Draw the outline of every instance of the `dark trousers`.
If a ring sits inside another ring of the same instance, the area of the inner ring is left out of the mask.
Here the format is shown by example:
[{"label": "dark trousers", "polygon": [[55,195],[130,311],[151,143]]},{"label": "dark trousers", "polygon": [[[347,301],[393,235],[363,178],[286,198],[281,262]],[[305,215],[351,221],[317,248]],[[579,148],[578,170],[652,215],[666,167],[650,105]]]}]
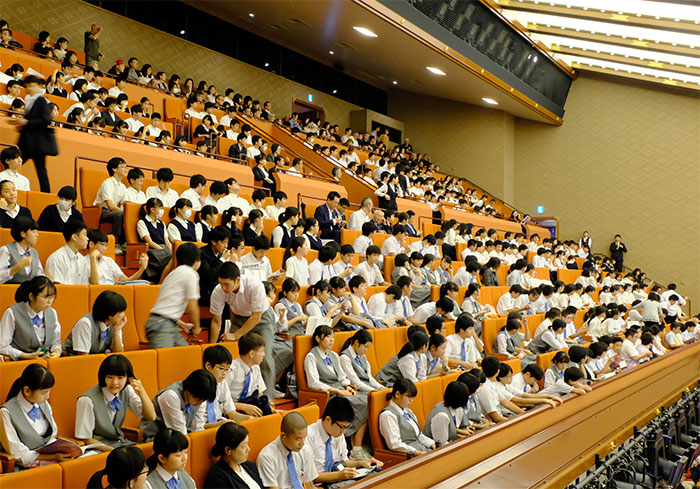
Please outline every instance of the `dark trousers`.
[{"label": "dark trousers", "polygon": [[123,211],[112,211],[106,208],[102,208],[100,219],[100,223],[112,223],[112,233],[115,237],[117,244],[124,242],[123,233],[123,221],[124,215]]},{"label": "dark trousers", "polygon": [[623,258],[613,258],[615,272],[622,272],[623,270]]},{"label": "dark trousers", "polygon": [[40,186],[40,192],[50,193],[50,185],[48,175],[46,168],[46,156],[42,154],[43,155],[34,155],[26,159],[33,159],[35,167]]}]

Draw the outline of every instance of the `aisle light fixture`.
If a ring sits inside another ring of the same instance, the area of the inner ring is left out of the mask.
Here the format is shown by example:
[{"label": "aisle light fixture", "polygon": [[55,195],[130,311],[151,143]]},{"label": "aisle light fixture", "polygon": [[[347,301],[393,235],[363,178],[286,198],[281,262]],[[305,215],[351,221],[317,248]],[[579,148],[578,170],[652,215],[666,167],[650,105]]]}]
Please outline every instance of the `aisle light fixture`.
[{"label": "aisle light fixture", "polygon": [[490,105],[498,105],[498,102],[493,99],[485,97],[481,99],[483,100],[482,101]]},{"label": "aisle light fixture", "polygon": [[255,14],[254,13],[250,13],[248,14],[250,18],[254,18],[255,16]]},{"label": "aisle light fixture", "polygon": [[425,68],[432,73],[437,75],[444,76],[446,75],[445,72],[444,72],[438,68],[429,66]]},{"label": "aisle light fixture", "polygon": [[372,31],[364,27],[354,26],[353,25],[353,29],[365,36],[370,37],[377,37],[377,35]]}]

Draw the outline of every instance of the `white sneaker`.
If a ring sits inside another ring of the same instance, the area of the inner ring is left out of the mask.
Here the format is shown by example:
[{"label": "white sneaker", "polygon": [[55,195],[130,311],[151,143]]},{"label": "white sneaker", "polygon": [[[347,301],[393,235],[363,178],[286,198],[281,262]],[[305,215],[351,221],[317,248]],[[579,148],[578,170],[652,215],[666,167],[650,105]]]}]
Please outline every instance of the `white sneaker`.
[{"label": "white sneaker", "polygon": [[122,244],[119,244],[115,246],[115,255],[121,255],[125,254],[126,248],[126,246]]}]

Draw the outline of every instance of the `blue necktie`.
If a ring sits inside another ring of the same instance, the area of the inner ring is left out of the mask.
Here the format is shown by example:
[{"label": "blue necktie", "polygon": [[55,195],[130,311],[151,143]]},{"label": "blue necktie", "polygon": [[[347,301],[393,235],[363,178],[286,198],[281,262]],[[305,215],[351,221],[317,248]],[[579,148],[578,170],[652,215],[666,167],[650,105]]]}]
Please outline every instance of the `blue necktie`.
[{"label": "blue necktie", "polygon": [[182,482],[177,479],[173,476],[166,484],[166,488],[169,489],[181,489],[182,487]]},{"label": "blue necktie", "polygon": [[325,445],[325,453],[324,472],[332,472],[333,470],[334,461],[333,456],[331,442],[332,444],[332,439],[330,435]]},{"label": "blue necktie", "polygon": [[291,306],[290,304],[290,309],[295,313],[297,312],[296,308],[294,304],[292,304]]},{"label": "blue necktie", "polygon": [[323,305],[320,305],[320,307],[322,314],[326,315],[327,313],[327,311]]},{"label": "blue necktie", "polygon": [[101,336],[102,341],[106,343],[108,340],[109,333],[108,329],[104,329],[106,330],[102,331],[100,336]]},{"label": "blue necktie", "polygon": [[430,361],[431,369],[431,371],[435,369],[438,359],[436,358],[432,358],[434,359]]},{"label": "blue necktie", "polygon": [[35,422],[43,416],[39,407],[35,405],[28,411],[28,415],[30,419]]},{"label": "blue necktie", "polygon": [[36,327],[41,327],[43,324],[43,320],[38,314],[31,318],[31,324]]},{"label": "blue necktie", "polygon": [[404,411],[403,416],[406,420],[410,421],[411,419],[408,413]]},{"label": "blue necktie", "polygon": [[30,256],[30,252],[28,249],[27,251],[21,254],[20,256],[23,257],[28,257]]},{"label": "blue necktie", "polygon": [[190,415],[193,411],[194,410],[194,406],[190,405],[191,404],[186,404],[185,407],[185,411],[186,415]]},{"label": "blue necktie", "polygon": [[246,373],[243,388],[241,392],[239,399],[243,399],[247,397],[250,385],[252,368]]},{"label": "blue necktie", "polygon": [[287,456],[287,466],[291,485],[293,489],[304,489],[298,477],[293,458],[292,452],[289,452]]},{"label": "blue necktie", "polygon": [[463,340],[461,347],[461,357],[463,362],[467,361],[466,360],[466,340]]},{"label": "blue necktie", "polygon": [[122,406],[122,401],[116,397],[115,397],[110,401],[109,406],[111,410],[116,412],[120,410]]},{"label": "blue necktie", "polygon": [[330,366],[332,365],[331,360],[329,357],[327,357],[323,359],[324,363],[328,366]]},{"label": "blue necktie", "polygon": [[360,303],[364,313],[368,313],[365,303],[366,302],[362,299],[361,298]]},{"label": "blue necktie", "polygon": [[407,311],[406,300],[405,297],[402,301],[404,316],[405,317],[407,317]]},{"label": "blue necktie", "polygon": [[508,341],[511,345],[514,350],[515,348],[514,342],[512,338],[513,337],[508,337]]},{"label": "blue necktie", "polygon": [[364,368],[360,359],[359,356],[356,356],[355,359],[355,363],[360,367],[364,369]]},{"label": "blue necktie", "polygon": [[207,401],[207,415],[208,423],[215,423],[217,419],[216,416],[215,407],[214,402]]}]

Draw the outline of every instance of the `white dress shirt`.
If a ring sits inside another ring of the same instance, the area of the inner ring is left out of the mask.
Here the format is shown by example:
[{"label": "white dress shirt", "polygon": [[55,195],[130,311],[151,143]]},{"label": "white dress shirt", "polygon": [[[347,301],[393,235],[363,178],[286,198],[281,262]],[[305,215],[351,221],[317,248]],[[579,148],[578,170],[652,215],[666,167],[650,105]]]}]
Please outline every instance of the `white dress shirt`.
[{"label": "white dress shirt", "polygon": [[362,231],[362,225],[370,221],[370,216],[361,209],[357,211],[353,212],[350,216],[348,223],[348,229],[353,230],[357,230]]},{"label": "white dress shirt", "polygon": [[[401,439],[399,425],[394,415],[387,411],[382,411],[379,417],[379,426],[380,432],[384,439],[388,448],[392,450],[410,454],[414,453],[416,449],[404,443]],[[429,448],[435,441],[423,434],[420,428],[413,419],[413,416],[410,416],[409,423],[415,431],[419,442]],[[401,408],[392,400],[387,407],[402,416],[404,413],[413,412]]]},{"label": "white dress shirt", "polygon": [[166,427],[180,432],[186,436],[188,432],[194,432],[203,430],[206,419],[206,401],[197,406],[193,406],[196,411],[194,417],[192,429],[188,429],[185,414],[181,409],[181,399],[175,390],[170,389],[162,393],[154,402],[158,404]]},{"label": "white dress shirt", "polygon": [[311,448],[308,444],[304,445],[299,452],[290,452],[281,442],[280,437],[263,448],[258,455],[256,462],[264,487],[276,487],[280,489],[292,489],[292,485],[289,476],[287,455],[291,453],[297,475],[297,480],[304,487],[318,477],[318,472],[315,466],[314,459],[314,455]]},{"label": "white dress shirt", "polygon": [[[13,360],[17,360],[23,352],[11,346],[15,330],[15,320],[13,310],[7,307],[0,321],[0,354],[7,355]],[[54,339],[49,349],[51,352],[56,351],[61,351],[61,327],[58,321],[58,317],[56,314],[56,324],[54,334]],[[45,327],[42,322],[42,327],[35,327],[34,332],[40,343],[44,343],[46,331]],[[24,303],[30,320],[37,315],[43,320],[44,316],[44,312],[36,312],[30,307],[28,303]]]},{"label": "white dress shirt", "polygon": [[113,285],[118,282],[122,275],[124,275],[122,270],[111,257],[103,256],[97,260],[97,266],[99,278],[99,283],[102,285]]},{"label": "white dress shirt", "polygon": [[[15,457],[21,465],[26,467],[35,462],[40,454],[34,450],[30,450],[20,439],[14,427],[9,411],[5,408],[0,408],[0,427],[9,446],[3,448]],[[34,407],[39,405],[30,403],[25,398],[21,392],[18,396],[19,404],[24,413],[27,420],[30,425],[40,436],[48,431],[50,425],[52,429],[52,435],[47,444],[47,445],[56,441],[57,427],[52,415],[52,409],[49,404],[48,411],[52,419],[48,420],[42,414],[35,422],[28,416],[28,412]]]},{"label": "white dress shirt", "polygon": [[[308,432],[306,440],[306,444],[310,447],[314,455],[314,463],[316,468],[319,473],[325,472],[325,457],[326,445],[330,437],[323,427],[321,418],[308,427]],[[334,464],[345,462],[348,458],[347,446],[344,436],[341,435],[332,439],[331,444],[331,448]]]},{"label": "white dress shirt", "polygon": [[90,265],[89,258],[77,252],[75,252],[67,245],[65,245],[50,255],[46,262],[46,268],[52,274],[54,282],[69,285],[89,285]]},{"label": "white dress shirt", "polygon": [[[250,251],[238,260],[237,264],[241,272],[241,276],[248,276],[254,278],[256,278],[261,281],[266,281],[273,274],[270,261],[268,257],[264,255],[261,260],[257,260],[253,254]],[[303,286],[304,284],[299,284]]]},{"label": "white dress shirt", "polygon": [[[192,207],[193,211],[201,210],[202,206],[202,201],[199,194],[193,189],[189,188],[183,192],[180,198],[188,199],[192,203]],[[149,188],[155,188],[151,187]]]},{"label": "white dress shirt", "polygon": [[[173,207],[178,199],[179,197],[176,191],[169,188],[166,192],[162,192],[160,188],[156,185],[155,185],[148,188],[145,193],[147,199],[154,198],[160,199],[163,203],[163,207]],[[194,201],[192,204],[194,205]]]},{"label": "white dress shirt", "polygon": [[[89,353],[92,342],[92,324],[89,319],[82,317],[76,322],[71,331],[73,335],[73,351],[80,353]],[[98,322],[96,321],[101,333],[109,328],[107,326],[104,322]],[[122,341],[122,334],[121,330],[115,333],[118,337],[120,342]],[[99,340],[101,345],[104,342],[100,336]],[[108,348],[112,346],[109,344]]]},{"label": "white dress shirt", "polygon": [[381,285],[384,281],[384,277],[377,265],[370,266],[366,260],[357,266],[355,270],[355,274],[363,277],[366,281],[368,286],[372,286]]},{"label": "white dress shirt", "polygon": [[379,292],[371,296],[367,304],[368,313],[372,318],[384,321],[391,328],[394,324],[394,320],[392,312],[393,309],[392,304],[387,304],[385,293]]},{"label": "white dress shirt", "polygon": [[[88,439],[93,438],[93,434],[95,427],[95,422],[94,405],[92,399],[86,396],[82,396],[77,399],[75,426],[75,437],[79,439]],[[128,396],[127,407],[137,418],[141,418],[142,410],[142,400],[135,392],[131,385],[127,384],[125,388]],[[108,412],[112,411],[109,404],[116,396],[110,392],[107,388],[102,388],[104,399]],[[116,410],[112,414],[112,421],[116,414]]]},{"label": "white dress shirt", "polygon": [[285,263],[285,278],[293,278],[301,286],[307,285],[309,282],[309,266],[305,257],[300,260],[295,256],[290,256]]},{"label": "white dress shirt", "polygon": [[154,305],[150,312],[172,320],[177,321],[183,316],[189,300],[198,300],[200,296],[199,291],[199,274],[192,267],[185,265],[181,265],[176,268],[166,277],[161,286],[158,296]]},{"label": "white dress shirt", "polygon": [[386,256],[395,255],[404,252],[404,249],[395,236],[390,236],[383,242],[381,250],[383,255]]},{"label": "white dress shirt", "polygon": [[369,246],[373,244],[372,240],[368,237],[363,234],[354,240],[353,244],[353,248],[358,255],[366,255],[366,250]]},{"label": "white dress shirt", "polygon": [[[307,379],[308,388],[319,390],[328,391],[331,387],[321,381],[318,371],[318,366],[315,355],[311,352],[309,352],[304,359],[304,368]],[[350,385],[350,381],[346,376],[342,368],[341,368],[339,372],[334,369],[332,362],[330,366],[323,363],[322,368],[326,368],[335,373],[340,384],[344,386],[344,387]],[[322,352],[319,347],[318,351],[322,359],[329,358],[332,356],[339,357],[334,351]]]},{"label": "white dress shirt", "polygon": [[500,408],[501,406],[500,401],[506,397],[497,389],[494,381],[486,378],[486,382],[477,390],[476,396],[483,413],[488,414],[494,412],[501,412]]},{"label": "white dress shirt", "polygon": [[[171,243],[182,240],[180,231],[173,223],[173,221],[178,221],[183,227],[187,227],[187,226],[190,221],[185,220],[178,216],[170,222],[167,226],[167,232],[168,238]],[[195,225],[195,237],[196,241],[202,241],[202,231],[201,227]]]},{"label": "white dress shirt", "polygon": [[397,365],[403,377],[415,382],[423,380],[427,377],[427,358],[423,355],[419,355],[415,352],[411,352],[398,360]]},{"label": "white dress shirt", "polygon": [[[9,281],[12,277],[10,274],[10,255],[8,249],[3,245],[0,249],[0,284],[3,284]],[[43,276],[45,275],[43,267],[39,260],[37,263],[37,276]],[[8,246],[16,246],[20,255],[26,252],[25,251],[18,242],[8,244]],[[24,267],[25,272],[29,275],[31,271],[31,265]]]},{"label": "white dress shirt", "polygon": [[[450,419],[448,414],[444,412],[440,412],[435,415],[431,421],[431,433],[434,440],[437,445],[442,445],[450,441],[449,438],[449,433]],[[454,420],[455,426],[458,427],[462,424],[462,420],[465,414],[464,408],[459,407],[457,408],[447,408]]]},{"label": "white dress shirt", "polygon": [[223,313],[224,305],[228,304],[234,314],[244,317],[248,317],[257,312],[264,312],[269,308],[269,304],[264,286],[261,281],[255,278],[247,276],[241,276],[239,290],[232,293],[225,293],[219,284],[216,286],[211,295],[210,310],[212,315],[219,316]]},{"label": "white dress shirt", "polygon": [[250,370],[250,381],[247,396],[251,395],[257,390],[260,395],[266,391],[266,386],[261,374],[259,365],[254,365],[250,367],[244,363],[242,359],[238,358],[233,360],[231,365],[231,369],[224,382],[227,384],[231,397],[234,401],[240,399],[243,389],[246,376]]},{"label": "white dress shirt", "polygon": [[[481,357],[472,338],[470,337],[463,339],[457,334],[453,334],[446,337],[447,345],[446,356],[454,360],[470,362],[475,362]],[[462,347],[463,343],[465,348],[466,358],[462,359]]]},{"label": "white dress shirt", "polygon": [[229,194],[217,201],[217,206],[220,212],[222,212],[232,207],[240,208],[244,216],[248,215],[251,209],[251,203],[239,195]]},{"label": "white dress shirt", "polygon": [[125,200],[126,192],[126,188],[124,184],[119,181],[113,176],[103,181],[98,191],[93,205],[106,208],[105,201],[111,200],[114,205],[121,208],[122,204]]},{"label": "white dress shirt", "polygon": [[15,184],[16,190],[27,191],[31,190],[30,186],[30,182],[28,178],[18,172],[15,172],[9,169],[5,169],[7,170],[0,172],[0,181],[8,180],[13,182]]},{"label": "white dress shirt", "polygon": [[369,392],[368,391],[383,389],[383,386],[372,376],[371,372],[368,372],[369,378],[369,384],[362,381],[357,374],[352,364],[358,356],[354,349],[352,347],[348,347],[349,354],[351,358],[345,355],[339,355],[340,364],[346,376],[350,381],[351,384],[357,387],[359,391]]},{"label": "white dress shirt", "polygon": [[421,323],[425,323],[429,317],[433,316],[437,314],[435,302],[428,302],[430,303],[423,304],[416,309],[413,315],[414,321]]},{"label": "white dress shirt", "polygon": [[[308,267],[308,286],[314,285],[320,280],[324,280],[328,281],[336,275],[335,270],[331,264],[325,265],[316,258]],[[307,285],[299,283],[301,285]]]},{"label": "white dress shirt", "polygon": [[130,187],[125,190],[124,202],[131,202],[139,204],[144,204],[147,200],[145,193],[143,191],[135,189],[134,187]]}]

